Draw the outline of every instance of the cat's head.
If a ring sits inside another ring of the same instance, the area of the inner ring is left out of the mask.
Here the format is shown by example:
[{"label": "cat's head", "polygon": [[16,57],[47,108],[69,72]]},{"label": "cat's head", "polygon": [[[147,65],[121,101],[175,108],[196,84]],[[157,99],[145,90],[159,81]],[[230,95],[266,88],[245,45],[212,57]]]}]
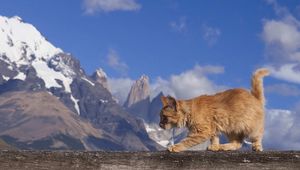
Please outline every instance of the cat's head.
[{"label": "cat's head", "polygon": [[166,96],[162,96],[161,98],[162,104],[163,102],[163,107],[160,112],[160,121],[159,126],[164,129],[170,129],[174,127],[182,127],[184,123],[183,116],[184,116],[180,108],[181,108],[181,106],[179,102],[174,98],[170,96],[164,97]]}]

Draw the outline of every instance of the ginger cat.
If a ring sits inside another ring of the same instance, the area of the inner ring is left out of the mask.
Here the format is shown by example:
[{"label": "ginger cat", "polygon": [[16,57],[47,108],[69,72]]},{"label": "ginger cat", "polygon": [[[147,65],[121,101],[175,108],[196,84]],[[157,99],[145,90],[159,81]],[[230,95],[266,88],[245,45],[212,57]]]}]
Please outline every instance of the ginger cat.
[{"label": "ginger cat", "polygon": [[[262,151],[262,140],[264,132],[264,107],[265,101],[263,91],[263,77],[268,75],[269,71],[265,69],[259,69],[253,74],[252,81],[252,87],[251,91],[244,89],[237,88],[218,93],[214,95],[204,95],[188,100],[177,100],[170,96],[161,98],[163,105],[160,114],[160,127],[164,129],[169,129],[175,127],[187,127],[189,131],[188,136],[183,141],[168,148],[169,152],[179,152],[206,141],[206,140],[210,139],[211,143],[207,150],[218,151],[236,150],[242,147],[243,140],[248,137],[252,143],[252,149],[255,151]],[[230,142],[223,145],[219,143],[219,136],[221,133],[225,134]]]}]

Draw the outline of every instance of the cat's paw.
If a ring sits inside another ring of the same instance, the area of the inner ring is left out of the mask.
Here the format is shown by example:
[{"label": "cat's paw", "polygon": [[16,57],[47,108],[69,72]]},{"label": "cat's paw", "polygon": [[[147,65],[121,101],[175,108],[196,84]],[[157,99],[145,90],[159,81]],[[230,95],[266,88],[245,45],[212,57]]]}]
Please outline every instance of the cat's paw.
[{"label": "cat's paw", "polygon": [[212,145],[208,146],[207,150],[212,151],[219,151],[220,150],[220,146],[218,145]]},{"label": "cat's paw", "polygon": [[169,147],[168,146],[168,151],[171,152],[180,152],[184,150],[186,148],[184,148],[179,145],[174,145]]},{"label": "cat's paw", "polygon": [[256,152],[262,152],[263,150],[263,149],[261,145],[257,145],[253,144],[252,146],[252,150]]}]

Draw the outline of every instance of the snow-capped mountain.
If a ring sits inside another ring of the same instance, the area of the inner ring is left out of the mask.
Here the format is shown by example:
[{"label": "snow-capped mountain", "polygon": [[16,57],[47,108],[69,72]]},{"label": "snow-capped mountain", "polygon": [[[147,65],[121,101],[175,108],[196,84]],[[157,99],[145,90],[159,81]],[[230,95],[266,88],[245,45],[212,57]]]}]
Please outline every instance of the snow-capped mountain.
[{"label": "snow-capped mountain", "polygon": [[39,59],[34,61],[38,61],[42,59],[48,60],[56,54],[63,52],[61,49],[55,47],[44,38],[41,34],[35,27],[30,24],[23,22],[21,18],[16,16],[11,18],[0,16],[0,39],[1,51],[2,55],[6,55],[11,63],[15,62],[16,66],[26,65],[35,59]]},{"label": "snow-capped mountain", "polygon": [[[6,80],[13,79],[26,80],[27,76],[25,71],[29,68],[33,68],[36,72],[37,77],[43,80],[45,88],[49,89],[52,88],[64,88],[65,92],[71,94],[71,89],[70,86],[76,74],[73,70],[68,64],[68,60],[65,59],[62,49],[57,48],[47,41],[35,27],[28,23],[24,23],[20,17],[15,17],[9,18],[0,16],[0,59],[7,64],[7,68],[11,70],[16,72],[16,76],[11,76],[5,72],[2,73],[2,78]],[[71,98],[74,102],[77,113],[80,114],[76,101],[72,95]]]},{"label": "snow-capped mountain", "polygon": [[123,150],[154,150],[159,148],[148,136],[142,122],[126,112],[123,108],[116,103],[111,94],[105,86],[105,72],[98,69],[99,79],[94,79],[86,74],[80,65],[80,62],[71,55],[56,47],[47,40],[33,25],[26,23],[19,17],[15,17],[9,18],[0,16],[0,96],[10,92],[22,91],[31,93],[34,92],[46,92],[57,98],[65,106],[76,115],[88,120],[97,129],[113,137],[106,139],[106,144],[113,143]]}]

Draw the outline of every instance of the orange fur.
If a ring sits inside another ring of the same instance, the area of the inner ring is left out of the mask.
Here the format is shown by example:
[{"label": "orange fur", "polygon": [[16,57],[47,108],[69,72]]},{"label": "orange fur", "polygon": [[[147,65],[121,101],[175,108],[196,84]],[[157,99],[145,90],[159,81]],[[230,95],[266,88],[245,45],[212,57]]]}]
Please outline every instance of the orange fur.
[{"label": "orange fur", "polygon": [[[264,69],[259,69],[253,74],[252,81],[252,87],[251,92],[245,89],[235,88],[211,96],[205,95],[188,100],[177,100],[170,96],[161,98],[163,105],[160,115],[160,126],[165,129],[169,129],[175,127],[187,127],[189,130],[189,135],[184,140],[177,144],[168,148],[169,151],[174,152],[179,152],[210,139],[212,144],[208,147],[208,150],[218,151],[221,150],[235,150],[241,148],[244,138],[249,138],[253,144],[252,145],[253,150],[258,151],[262,151],[262,141],[264,130],[264,100],[262,78],[268,74],[268,70]],[[219,135],[222,133],[228,137],[229,143],[225,144],[219,144]]]},{"label": "orange fur", "polygon": [[263,105],[265,104],[265,100],[263,90],[263,79],[261,79],[265,76],[269,75],[269,71],[266,69],[260,69],[256,70],[252,78],[251,83],[252,87],[251,92],[256,98],[260,100]]}]

